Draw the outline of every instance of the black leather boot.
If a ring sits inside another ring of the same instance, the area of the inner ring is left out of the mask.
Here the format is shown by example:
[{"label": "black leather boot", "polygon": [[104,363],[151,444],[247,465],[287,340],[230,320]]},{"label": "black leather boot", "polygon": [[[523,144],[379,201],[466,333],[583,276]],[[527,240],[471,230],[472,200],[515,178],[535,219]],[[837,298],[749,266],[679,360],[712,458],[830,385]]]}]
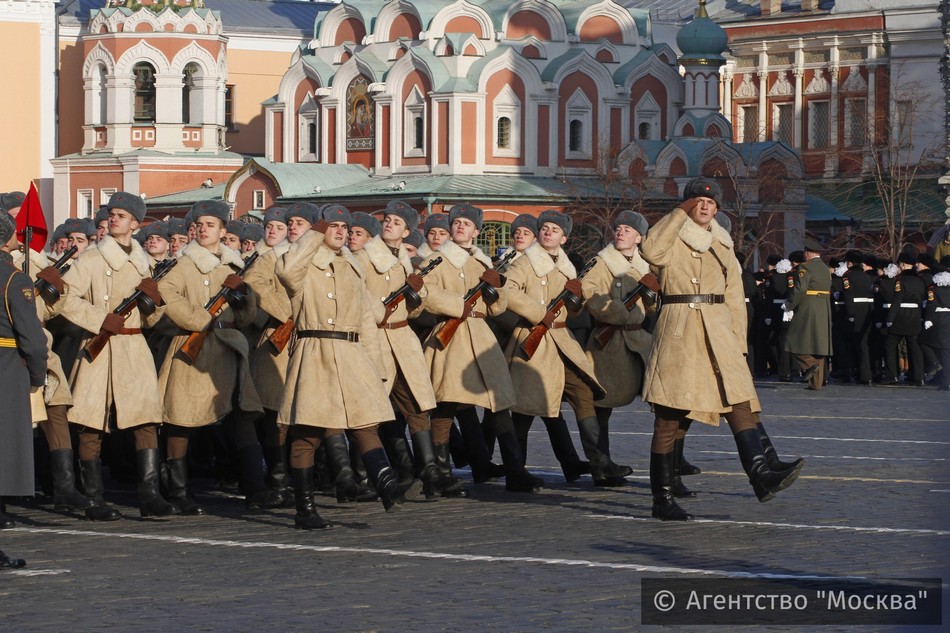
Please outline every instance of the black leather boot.
[{"label": "black leather boot", "polygon": [[[473,407],[468,407],[455,412],[464,441],[467,456],[471,469],[474,483],[482,483],[496,480],[501,477],[505,476],[505,469],[499,465],[493,463],[485,441],[482,426]],[[486,424],[491,424],[493,414],[485,411]]]},{"label": "black leather boot", "polygon": [[602,453],[606,454],[607,462],[606,474],[611,477],[623,478],[632,474],[632,468],[626,465],[621,465],[614,462],[611,457],[609,445],[609,421],[606,419],[597,419],[599,428],[598,443],[598,447]]},{"label": "black leather boot", "polygon": [[113,521],[118,520],[122,517],[117,511],[104,501],[104,487],[101,464],[98,459],[84,461],[80,461],[80,471],[83,488],[85,492],[93,501],[93,506],[85,509],[85,514],[88,519],[95,521]]},{"label": "black leather boot", "polygon": [[245,503],[248,510],[258,509],[275,508],[282,506],[283,501],[282,495],[270,489],[264,484],[263,463],[263,451],[261,445],[257,443],[253,443],[238,449],[237,454],[241,487],[245,494]]},{"label": "black leather boot", "polygon": [[313,530],[329,529],[332,524],[321,517],[316,510],[313,498],[313,467],[304,469],[294,468],[289,469],[292,482],[296,511],[294,522],[296,529]]},{"label": "black leather boot", "polygon": [[682,433],[684,437],[678,437],[675,441],[680,443],[679,449],[680,471],[680,476],[689,476],[701,474],[701,469],[687,461],[683,453],[685,435],[688,431],[692,423],[692,420],[687,419],[680,422],[678,435]]},{"label": "black leather boot", "polygon": [[512,422],[515,434],[518,440],[523,460],[523,464],[526,464],[527,444],[529,432],[534,420],[534,416],[530,416],[525,414],[511,413]]},{"label": "black leather boot", "polygon": [[335,496],[335,486],[329,470],[325,443],[321,442],[314,455],[314,483],[315,491],[322,495]]},{"label": "black leather boot", "polygon": [[15,521],[4,512],[0,511],[0,530],[5,529],[12,529],[16,527]]},{"label": "black leather boot", "polygon": [[136,451],[138,482],[137,489],[141,517],[153,516],[160,517],[179,514],[179,508],[165,500],[161,495],[159,487],[160,467],[160,458],[159,449],[142,449]]},{"label": "black leather boot", "polygon": [[590,463],[580,460],[566,423],[561,415],[556,418],[543,418],[553,451],[561,466],[566,482],[572,482],[578,480],[582,475],[590,473]]},{"label": "black leather boot", "polygon": [[766,502],[774,498],[775,494],[790,486],[799,476],[803,463],[792,469],[783,471],[776,471],[771,468],[762,448],[761,440],[757,429],[748,429],[733,435],[735,440],[741,462],[756,495],[760,502]]},{"label": "black leather boot", "polygon": [[356,501],[361,502],[373,502],[377,500],[378,496],[372,483],[368,475],[367,469],[359,452],[358,446],[348,435],[348,441],[351,467],[354,475],[358,490],[356,497]]},{"label": "black leather boot", "polygon": [[342,503],[355,501],[360,492],[351,466],[349,448],[344,434],[326,435],[323,442],[325,447],[329,472],[331,480],[335,486],[337,502]]},{"label": "black leather boot", "polygon": [[373,483],[386,511],[393,512],[409,498],[417,497],[421,494],[423,485],[421,481],[415,480],[407,486],[399,484],[386,456],[385,452],[381,447],[361,454],[370,479]]},{"label": "black leather boot", "polygon": [[76,483],[74,467],[74,454],[72,449],[59,449],[50,451],[49,455],[53,486],[53,492],[54,508],[58,510],[84,510],[94,505],[93,500],[79,493],[76,487]]},{"label": "black leather boot", "polygon": [[266,486],[282,497],[281,507],[293,507],[295,502],[292,488],[289,480],[286,447],[282,445],[263,445],[262,448],[267,469]]},{"label": "black leather boot", "polygon": [[538,492],[544,481],[531,475],[525,468],[521,447],[515,434],[511,419],[506,410],[499,412],[492,412],[490,416],[486,416],[491,422],[495,434],[505,470],[505,487],[508,492]]},{"label": "black leather boot", "polygon": [[0,551],[0,569],[19,569],[26,566],[26,561],[23,559],[9,557],[4,552]]},{"label": "black leather boot", "polygon": [[383,445],[393,469],[400,483],[410,483],[415,477],[415,467],[413,463],[413,457],[404,433],[405,425],[398,422],[390,422],[383,426],[396,425],[402,431],[401,435],[392,433],[396,429],[385,429],[380,434]]},{"label": "black leather boot", "polygon": [[674,497],[681,498],[696,497],[696,493],[692,491],[683,484],[681,474],[681,466],[683,459],[683,450],[684,444],[682,440],[674,440],[674,446],[671,485],[671,490]]},{"label": "black leather boot", "polygon": [[771,469],[777,471],[786,471],[801,467],[804,463],[804,458],[799,458],[792,462],[786,462],[779,459],[777,452],[774,447],[761,422],[758,422],[757,428],[761,442],[762,448]]},{"label": "black leather boot", "polygon": [[413,450],[416,459],[419,478],[424,483],[423,492],[428,500],[440,496],[448,498],[464,498],[469,496],[468,492],[464,487],[462,480],[453,476],[448,461],[448,445],[443,446],[443,460],[441,464],[437,451],[432,442],[431,433],[427,431],[419,431],[411,435]]},{"label": "black leather boot", "polygon": [[450,427],[450,440],[449,444],[452,460],[456,468],[463,468],[469,465],[464,439],[457,425],[453,422]]},{"label": "black leather boot", "polygon": [[206,511],[202,506],[198,505],[188,491],[188,477],[187,458],[182,459],[168,459],[165,465],[168,478],[167,486],[169,501],[176,506],[182,515],[191,516],[205,515]]},{"label": "black leather boot", "polygon": [[674,499],[671,488],[673,461],[673,453],[660,454],[651,452],[650,457],[650,474],[651,490],[653,498],[652,517],[665,521],[686,521],[694,518],[679,506]]},{"label": "black leather boot", "polygon": [[596,417],[590,417],[577,421],[582,447],[589,461],[591,473],[595,486],[608,487],[617,487],[625,485],[626,481],[623,477],[611,473],[609,456],[601,449],[602,442],[600,438],[601,434],[601,426]]}]

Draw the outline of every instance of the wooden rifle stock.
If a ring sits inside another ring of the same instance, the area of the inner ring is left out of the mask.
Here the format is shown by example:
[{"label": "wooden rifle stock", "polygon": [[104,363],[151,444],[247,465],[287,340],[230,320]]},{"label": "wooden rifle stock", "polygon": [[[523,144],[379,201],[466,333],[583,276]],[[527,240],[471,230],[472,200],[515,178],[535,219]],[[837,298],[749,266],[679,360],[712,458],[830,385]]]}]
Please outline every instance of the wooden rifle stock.
[{"label": "wooden rifle stock", "polygon": [[291,317],[277,327],[267,339],[279,355],[283,352],[290,340],[295,329],[295,324],[293,318]]},{"label": "wooden rifle stock", "polygon": [[[87,343],[83,350],[83,354],[89,362],[93,362],[102,351],[113,334],[102,330]],[[139,298],[143,293],[137,289],[113,310],[114,314],[120,315],[126,320],[137,304]],[[152,278],[157,282],[178,263],[178,259],[170,258],[157,263]]]},{"label": "wooden rifle stock", "polygon": [[[229,289],[222,287],[208,302],[204,307],[213,318],[202,331],[192,332],[179,350],[187,359],[191,363],[195,362],[208,336],[215,317],[225,306],[228,300]],[[238,274],[242,278],[260,255],[260,251],[255,251],[247,259],[244,266]]]},{"label": "wooden rifle stock", "polygon": [[[437,332],[436,337],[442,349],[445,349],[455,334],[458,328],[471,312],[478,301],[482,296],[483,291],[488,285],[485,281],[480,281],[476,285],[467,292],[463,299],[465,306],[463,309],[463,316],[450,318],[446,321],[441,329]],[[500,260],[494,268],[494,270],[499,271],[504,270],[507,265],[513,260],[517,253],[513,248]]]},{"label": "wooden rifle stock", "polygon": [[[620,326],[611,324],[603,324],[593,331],[592,336],[602,350],[609,342]],[[652,294],[652,291],[642,284],[638,284],[635,288],[628,293],[622,300],[627,310],[631,311],[634,307],[637,301],[644,295]]]},{"label": "wooden rifle stock", "polygon": [[[571,293],[565,288],[549,303],[545,316],[540,324],[533,326],[527,338],[522,342],[522,348],[529,360],[532,358],[545,335],[549,330],[548,326],[544,324],[545,320],[556,318],[564,306],[566,300]],[[582,280],[590,271],[596,263],[596,258],[589,261],[575,279]]]},{"label": "wooden rifle stock", "polygon": [[[400,303],[403,302],[410,293],[415,293],[407,281],[403,286],[393,292],[387,297],[383,301],[385,309],[385,315],[379,326],[385,325]],[[422,277],[424,277],[443,261],[440,255],[432,260],[416,274]]]}]

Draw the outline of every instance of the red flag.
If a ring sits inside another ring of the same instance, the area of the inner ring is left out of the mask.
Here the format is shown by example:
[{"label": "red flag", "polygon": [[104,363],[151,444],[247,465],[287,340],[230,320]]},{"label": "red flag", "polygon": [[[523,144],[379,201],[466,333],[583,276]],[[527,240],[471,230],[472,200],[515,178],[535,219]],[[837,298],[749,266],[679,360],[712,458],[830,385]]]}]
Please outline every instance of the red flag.
[{"label": "red flag", "polygon": [[35,252],[42,252],[47,242],[48,230],[35,185],[31,181],[30,188],[18,213],[16,219],[17,235],[21,243],[25,240],[27,226],[32,229],[32,238],[29,245]]}]

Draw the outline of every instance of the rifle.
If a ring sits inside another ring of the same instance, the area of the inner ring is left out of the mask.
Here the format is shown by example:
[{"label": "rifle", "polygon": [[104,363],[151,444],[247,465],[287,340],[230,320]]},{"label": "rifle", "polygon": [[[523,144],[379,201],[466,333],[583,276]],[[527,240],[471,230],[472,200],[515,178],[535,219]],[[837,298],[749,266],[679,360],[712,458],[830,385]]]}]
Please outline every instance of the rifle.
[{"label": "rifle", "polygon": [[[112,336],[111,332],[100,331],[94,338],[90,340],[84,348],[83,353],[88,361],[93,363]],[[114,314],[122,315],[123,319],[127,319],[140,300],[148,298],[141,291],[136,290],[113,310]],[[178,260],[174,258],[169,258],[156,264],[152,277],[156,281],[160,280],[177,264]],[[154,313],[155,306],[149,299],[146,305],[152,306],[149,314]]]},{"label": "rifle", "polygon": [[[387,297],[383,301],[385,309],[385,315],[379,326],[385,325],[400,303],[405,300],[411,311],[420,305],[422,301],[418,294],[407,282],[401,287],[393,292]],[[424,277],[443,261],[441,257],[436,257],[431,261],[417,273],[420,276]]]},{"label": "rifle", "polygon": [[[632,310],[637,302],[641,297],[652,302],[656,301],[657,294],[645,286],[641,282],[621,300],[628,311]],[[621,326],[609,324],[602,324],[593,331],[592,336],[602,350]]]},{"label": "rifle", "polygon": [[[231,293],[230,289],[222,288],[205,304],[204,308],[212,317],[209,326],[200,331],[192,332],[179,350],[191,364],[195,362],[208,335],[214,318],[225,306]],[[247,259],[243,268],[237,274],[243,278],[246,273],[256,261],[260,255],[260,251],[255,251]]]},{"label": "rifle", "polygon": [[[60,294],[58,290],[47,282],[41,279],[37,279],[34,283],[34,287],[47,304],[52,305],[56,303],[60,298]],[[70,246],[53,265],[61,276],[69,270],[70,266],[68,262],[77,251],[77,246]],[[29,247],[26,251],[27,261],[29,258]]]},{"label": "rifle", "polygon": [[[493,295],[497,301],[497,291],[484,281],[480,281],[474,287],[469,290],[463,298],[464,305],[463,314],[470,313],[474,306],[483,295]],[[438,332],[436,337],[442,349],[445,349],[466,317],[450,317]],[[512,249],[495,265],[494,270],[499,271],[504,269],[516,255],[516,251]]]},{"label": "rifle", "polygon": [[[542,322],[550,317],[555,319],[566,303],[569,310],[575,311],[581,308],[581,299],[565,288],[549,302],[545,316],[541,323],[534,326],[522,344],[522,348],[529,361],[533,356],[549,328]],[[584,267],[576,279],[581,280],[586,276],[598,261],[594,257]]]},{"label": "rifle", "polygon": [[277,327],[268,338],[268,342],[273,346],[277,354],[280,354],[286,347],[290,340],[295,329],[295,324],[293,318],[291,317]]}]

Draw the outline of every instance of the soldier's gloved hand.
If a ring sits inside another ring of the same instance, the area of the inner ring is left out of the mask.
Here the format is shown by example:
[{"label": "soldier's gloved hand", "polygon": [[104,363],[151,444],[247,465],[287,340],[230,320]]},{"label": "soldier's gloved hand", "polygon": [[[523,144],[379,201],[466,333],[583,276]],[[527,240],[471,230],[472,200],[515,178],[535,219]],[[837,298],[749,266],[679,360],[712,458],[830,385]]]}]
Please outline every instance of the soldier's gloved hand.
[{"label": "soldier's gloved hand", "polygon": [[892,322],[887,322],[886,325],[887,328],[891,328],[892,326]]},{"label": "soldier's gloved hand", "polygon": [[929,330],[933,326],[933,322],[928,320],[924,321],[923,325],[925,330]]},{"label": "soldier's gloved hand", "polygon": [[63,294],[65,290],[65,285],[59,271],[54,267],[51,266],[44,268],[37,273],[37,278],[49,283],[53,287],[61,294]]},{"label": "soldier's gloved hand", "polygon": [[579,298],[583,298],[583,287],[582,282],[578,279],[569,279],[565,284],[564,289]]},{"label": "soldier's gloved hand", "polygon": [[880,329],[881,328],[883,324],[880,322],[876,322],[875,324],[875,328],[878,329]]},{"label": "soldier's gloved hand", "polygon": [[481,275],[480,280],[495,288],[500,288],[504,286],[506,282],[505,278],[500,274],[497,271],[489,269],[487,270]]},{"label": "soldier's gloved hand", "polygon": [[678,204],[678,208],[683,209],[688,215],[697,205],[698,207],[699,202],[697,198],[691,198]]},{"label": "soldier's gloved hand", "polygon": [[233,273],[228,275],[222,283],[222,287],[223,287],[242,294],[246,294],[248,289],[246,284],[242,278],[238,275]]},{"label": "soldier's gloved hand", "polygon": [[766,326],[770,326],[772,322],[772,319],[770,318],[766,318],[765,317],[764,322]]},{"label": "soldier's gloved hand", "polygon": [[110,312],[105,318],[100,328],[101,330],[114,335],[119,334],[124,327],[125,322],[123,316]]},{"label": "soldier's gloved hand", "polygon": [[414,291],[418,293],[424,286],[424,278],[420,275],[414,273],[409,275],[408,275],[406,283]]},{"label": "soldier's gloved hand", "polygon": [[641,277],[639,283],[655,293],[658,293],[660,290],[660,286],[657,277],[652,273],[647,273]]},{"label": "soldier's gloved hand", "polygon": [[541,321],[542,326],[543,325],[548,329],[552,329],[557,318],[557,313],[548,311],[544,316]]},{"label": "soldier's gloved hand", "polygon": [[145,295],[152,301],[155,306],[160,306],[163,304],[163,300],[158,288],[157,282],[152,277],[147,277],[142,279],[140,283],[134,289],[141,292]]},{"label": "soldier's gloved hand", "polygon": [[849,322],[854,323],[855,321],[855,317],[851,316],[853,317],[849,317],[848,320]]},{"label": "soldier's gloved hand", "polygon": [[326,234],[328,227],[329,229],[329,224],[326,220],[320,219],[311,226],[311,230],[315,231],[322,234]]},{"label": "soldier's gloved hand", "polygon": [[781,310],[784,311],[788,311],[787,305],[784,301],[781,305]]}]

